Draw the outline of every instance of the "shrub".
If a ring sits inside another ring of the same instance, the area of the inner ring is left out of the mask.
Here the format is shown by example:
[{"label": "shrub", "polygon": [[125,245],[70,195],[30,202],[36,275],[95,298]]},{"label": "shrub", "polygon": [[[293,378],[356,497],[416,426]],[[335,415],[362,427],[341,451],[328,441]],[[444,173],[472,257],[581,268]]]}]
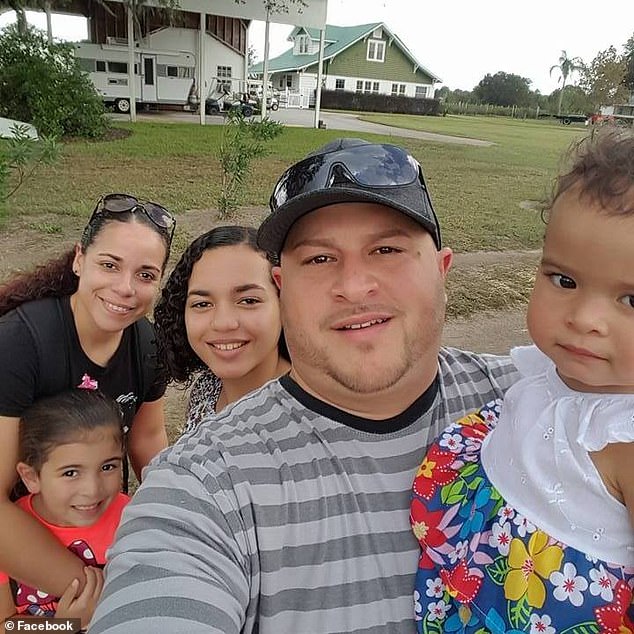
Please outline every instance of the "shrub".
[{"label": "shrub", "polygon": [[23,124],[13,126],[11,139],[0,139],[0,221],[5,217],[7,209],[6,202],[33,174],[39,164],[51,164],[58,158],[60,149],[54,138],[50,137],[42,137],[36,140],[30,136],[28,126]]},{"label": "shrub", "polygon": [[221,192],[217,199],[217,203],[220,217],[224,219],[229,217],[237,210],[242,198],[245,187],[245,181],[250,172],[252,160],[268,155],[266,143],[281,134],[283,125],[268,118],[259,121],[255,120],[247,121],[241,112],[239,108],[233,108],[227,113],[224,126],[219,155],[222,173]]},{"label": "shrub", "polygon": [[40,134],[58,137],[64,136],[101,137],[108,126],[103,103],[87,75],[80,69],[71,44],[55,42],[50,45],[44,32],[28,26],[25,32],[19,32],[14,24],[0,32],[0,116],[31,123],[35,126]]}]

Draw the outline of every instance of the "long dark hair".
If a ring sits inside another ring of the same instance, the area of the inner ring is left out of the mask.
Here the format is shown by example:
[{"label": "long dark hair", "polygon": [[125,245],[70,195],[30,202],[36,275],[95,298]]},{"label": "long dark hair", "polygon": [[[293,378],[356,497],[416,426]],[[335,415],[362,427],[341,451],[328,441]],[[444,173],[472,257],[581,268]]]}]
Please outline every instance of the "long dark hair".
[{"label": "long dark hair", "polygon": [[[160,299],[155,308],[154,315],[158,354],[165,380],[188,384],[193,377],[193,373],[207,367],[195,353],[188,342],[185,323],[185,309],[189,281],[194,266],[206,251],[225,246],[245,245],[268,260],[272,267],[278,263],[277,256],[262,250],[256,244],[257,229],[251,227],[231,225],[217,227],[195,239],[185,251],[167,280]],[[279,354],[288,361],[289,357],[283,333],[281,333],[278,345]]]},{"label": "long dark hair", "polygon": [[39,472],[52,450],[61,445],[81,441],[82,436],[94,430],[104,428],[111,429],[114,436],[123,446],[124,439],[121,410],[113,399],[96,390],[74,389],[56,395],[38,400],[24,411],[20,418],[19,427],[19,461],[23,462]]},{"label": "long dark hair", "polygon": [[[78,279],[72,270],[75,253],[75,249],[70,249],[61,256],[50,260],[30,271],[17,273],[0,286],[0,316],[4,314],[26,302],[49,297],[62,297],[72,295],[78,288]],[[104,211],[93,215],[84,230],[79,245],[83,253],[94,241],[105,226],[112,222],[139,222],[153,229],[161,238],[164,243],[166,251],[163,268],[168,261],[170,250],[170,236],[168,231],[156,225],[143,213],[128,212],[112,213]]]}]

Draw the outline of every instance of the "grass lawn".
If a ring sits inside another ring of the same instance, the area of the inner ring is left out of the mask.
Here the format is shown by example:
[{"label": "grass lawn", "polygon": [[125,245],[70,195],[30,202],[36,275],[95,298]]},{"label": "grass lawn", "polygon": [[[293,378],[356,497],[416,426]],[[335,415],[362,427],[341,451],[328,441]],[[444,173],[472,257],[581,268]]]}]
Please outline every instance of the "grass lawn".
[{"label": "grass lawn", "polygon": [[551,122],[488,117],[446,116],[442,117],[364,114],[363,119],[374,122],[430,132],[491,141],[496,145],[488,147],[421,145],[416,153],[424,168],[435,203],[442,218],[442,223],[448,244],[461,251],[527,248],[540,247],[543,228],[539,213],[521,208],[521,201],[542,201],[548,198],[554,179],[562,164],[562,158],[573,141],[587,134],[586,127],[566,126]]},{"label": "grass lawn", "polygon": [[[363,113],[363,119],[398,127],[487,140],[495,145],[481,147],[363,134],[365,139],[405,145],[421,162],[443,229],[443,241],[457,251],[529,249],[540,247],[543,231],[539,210],[519,206],[524,201],[539,201],[547,198],[563,155],[572,141],[587,133],[585,128],[547,122],[464,116],[430,117]],[[43,169],[9,201],[9,216],[27,216],[31,228],[47,234],[59,233],[68,223],[56,218],[66,215],[85,218],[99,195],[105,192],[130,192],[159,201],[178,214],[190,209],[213,208],[220,188],[220,168],[217,155],[222,133],[222,126],[145,122],[116,125],[132,133],[126,138],[104,142],[66,142],[59,163]],[[520,262],[515,265],[476,267],[453,272],[448,282],[449,314],[465,316],[482,309],[501,309],[525,303],[535,266]],[[245,187],[243,205],[265,207],[274,182],[286,166],[328,141],[347,133],[338,131],[286,127],[282,135],[270,144],[271,155],[254,163],[252,176]],[[173,250],[175,258],[193,236],[177,232]],[[12,230],[9,222],[0,228],[0,234]]]},{"label": "grass lawn", "polygon": [[[455,117],[430,117],[365,114],[368,120],[409,128],[489,140],[496,144],[490,147],[475,147],[385,136],[363,135],[366,139],[405,145],[421,162],[443,227],[445,242],[458,251],[536,248],[541,243],[542,229],[538,211],[520,208],[521,201],[543,199],[548,193],[561,156],[572,140],[584,133],[585,129],[535,122],[495,118]],[[38,170],[35,177],[9,201],[9,215],[33,215],[35,227],[40,214],[48,214],[43,230],[54,231],[56,214],[85,215],[102,192],[130,192],[159,201],[178,213],[194,208],[211,208],[219,191],[220,171],[217,155],[222,131],[222,126],[142,122],[116,125],[132,132],[128,138],[104,142],[71,142],[64,145],[62,157],[56,165]],[[289,128],[270,145],[271,156],[257,161],[244,193],[244,206],[266,206],[273,183],[285,167],[311,150],[332,139],[347,134],[339,131]]]}]

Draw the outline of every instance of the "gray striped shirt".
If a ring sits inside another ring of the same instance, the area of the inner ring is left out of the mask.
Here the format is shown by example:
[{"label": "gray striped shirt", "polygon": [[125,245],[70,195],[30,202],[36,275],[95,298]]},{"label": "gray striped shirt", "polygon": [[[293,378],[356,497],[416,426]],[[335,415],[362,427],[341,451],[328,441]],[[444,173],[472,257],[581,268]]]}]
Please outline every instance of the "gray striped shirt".
[{"label": "gray striped shirt", "polygon": [[509,359],[442,349],[438,380],[400,416],[384,421],[370,421],[347,414],[308,395],[287,377],[270,383],[230,407],[161,454],[146,471],[143,483],[127,508],[111,554],[104,593],[93,620],[91,634],[221,633],[297,634],[415,632],[412,593],[419,552],[408,519],[411,483],[429,441],[455,418],[502,394],[516,376]]}]

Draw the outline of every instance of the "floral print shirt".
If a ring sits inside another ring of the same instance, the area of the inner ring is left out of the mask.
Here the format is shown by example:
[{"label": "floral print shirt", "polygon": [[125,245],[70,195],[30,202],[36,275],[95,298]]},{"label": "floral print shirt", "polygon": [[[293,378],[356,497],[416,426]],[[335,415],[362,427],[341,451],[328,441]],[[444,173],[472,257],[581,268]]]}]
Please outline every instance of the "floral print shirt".
[{"label": "floral print shirt", "polygon": [[420,634],[436,634],[444,632],[559,634],[624,634],[634,631],[632,596],[634,568],[597,559],[547,534],[540,526],[537,518],[527,517],[505,500],[490,480],[480,461],[480,450],[484,440],[497,423],[501,402],[497,400],[450,426],[430,448],[416,475],[411,505],[411,524],[422,549],[416,579],[414,598],[416,627]]}]

